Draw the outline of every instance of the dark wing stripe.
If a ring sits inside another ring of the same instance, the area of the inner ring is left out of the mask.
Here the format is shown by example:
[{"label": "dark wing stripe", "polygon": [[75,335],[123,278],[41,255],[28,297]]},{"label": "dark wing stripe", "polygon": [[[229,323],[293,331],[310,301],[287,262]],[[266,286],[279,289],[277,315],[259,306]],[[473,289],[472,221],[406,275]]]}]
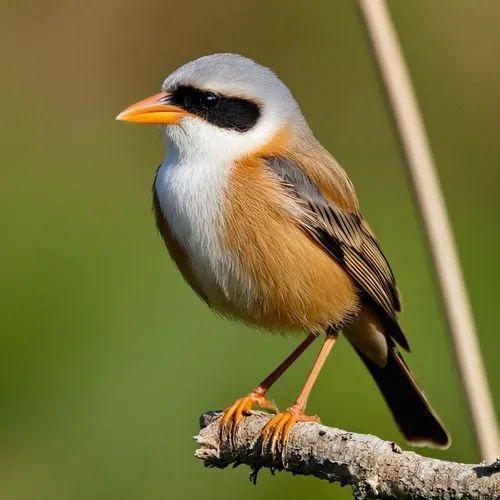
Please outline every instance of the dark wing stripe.
[{"label": "dark wing stripe", "polygon": [[340,262],[362,290],[392,319],[396,319],[396,312],[400,310],[399,297],[394,277],[389,265],[378,243],[359,213],[348,212],[335,205],[324,197],[315,183],[295,163],[281,157],[263,157],[266,165],[301,204],[305,210],[311,210],[300,223],[313,239],[320,243],[332,256]]},{"label": "dark wing stripe", "polygon": [[388,294],[386,290],[382,287],[378,278],[361,259],[354,256],[352,252],[345,252],[345,259],[347,266],[351,273],[358,283],[362,283],[365,291],[373,298],[375,298],[378,303],[386,312],[391,318],[395,317],[393,304],[390,298],[392,294]]},{"label": "dark wing stripe", "polygon": [[376,265],[375,270],[382,280],[385,280],[387,284],[387,288],[389,295],[392,299],[396,311],[401,311],[401,305],[398,291],[395,285],[395,279],[389,264],[381,250],[381,249],[377,241],[370,235],[369,237],[365,238],[363,246],[364,251],[368,254]]},{"label": "dark wing stripe", "polygon": [[384,275],[390,273],[390,269],[387,265],[386,260],[381,257],[380,253],[376,247],[374,247],[373,242],[369,240],[365,240],[363,243],[363,249],[377,265],[377,267],[383,270]]},{"label": "dark wing stripe", "polygon": [[349,214],[331,205],[321,206],[316,201],[314,205],[315,211],[324,220],[325,210],[334,217],[335,222],[327,226],[327,231],[334,237],[343,243],[344,257],[346,268],[356,280],[368,292],[370,296],[378,298],[377,302],[391,317],[395,317],[394,312],[399,304],[394,301],[394,279],[385,259],[382,255],[378,247],[373,245],[371,235],[367,235],[361,230],[360,219],[356,214]]}]

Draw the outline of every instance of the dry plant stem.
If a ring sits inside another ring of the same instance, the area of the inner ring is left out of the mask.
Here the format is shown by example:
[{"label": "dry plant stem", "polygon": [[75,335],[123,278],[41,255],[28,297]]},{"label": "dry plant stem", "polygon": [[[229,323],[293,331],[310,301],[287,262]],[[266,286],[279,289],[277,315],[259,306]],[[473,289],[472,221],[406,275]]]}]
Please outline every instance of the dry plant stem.
[{"label": "dry plant stem", "polygon": [[457,365],[480,452],[483,458],[490,461],[500,456],[500,439],[491,396],[481,355],[472,313],[460,267],[458,255],[433,159],[404,58],[384,0],[358,0],[361,11],[394,115],[410,174],[433,261],[452,341]]},{"label": "dry plant stem", "polygon": [[301,422],[293,425],[284,449],[279,449],[274,457],[267,446],[261,455],[261,430],[272,416],[261,412],[254,412],[240,421],[232,440],[226,435],[221,436],[219,424],[221,412],[209,412],[201,416],[201,430],[196,439],[199,445],[195,455],[209,467],[225,468],[229,465],[246,464],[252,468],[251,479],[255,481],[259,470],[263,467],[291,472],[295,474],[308,475],[345,485],[352,485],[355,500],[380,499],[404,499],[421,500],[446,499],[491,500],[500,498],[500,461],[487,465],[470,465],[427,458],[412,452],[402,451],[395,443],[383,441],[374,436],[352,433],[311,422]]}]

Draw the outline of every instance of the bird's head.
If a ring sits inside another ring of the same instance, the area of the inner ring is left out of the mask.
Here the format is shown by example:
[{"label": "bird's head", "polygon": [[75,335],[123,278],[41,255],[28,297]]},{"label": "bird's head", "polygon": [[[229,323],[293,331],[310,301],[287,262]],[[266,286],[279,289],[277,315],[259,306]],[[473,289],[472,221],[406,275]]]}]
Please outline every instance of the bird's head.
[{"label": "bird's head", "polygon": [[228,158],[238,158],[264,146],[286,127],[301,129],[307,127],[296,102],[286,85],[270,70],[243,56],[228,53],[205,56],[186,64],[175,71],[164,81],[161,92],[129,107],[117,116],[118,120],[138,123],[161,124],[168,146],[176,148],[181,155],[204,155],[208,157],[223,154]]}]

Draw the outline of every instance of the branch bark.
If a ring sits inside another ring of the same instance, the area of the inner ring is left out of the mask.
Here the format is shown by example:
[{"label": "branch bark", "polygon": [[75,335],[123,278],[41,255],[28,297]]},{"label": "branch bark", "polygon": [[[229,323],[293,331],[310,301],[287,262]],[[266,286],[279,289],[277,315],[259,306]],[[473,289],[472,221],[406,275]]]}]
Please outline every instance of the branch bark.
[{"label": "branch bark", "polygon": [[270,417],[268,413],[254,412],[241,420],[232,439],[226,427],[221,434],[219,422],[222,412],[207,412],[200,417],[201,430],[196,439],[199,445],[195,454],[208,467],[224,468],[231,464],[235,466],[245,464],[251,467],[250,479],[255,482],[260,469],[266,467],[274,470],[285,470],[293,474],[310,475],[333,482],[352,486],[354,500],[381,499],[410,499],[415,500],[452,499],[486,500],[500,498],[500,459],[488,466],[484,464],[473,465],[450,462],[421,456],[413,452],[403,451],[396,443],[383,441],[375,436],[352,433],[311,422],[301,422],[293,426],[284,449],[279,448],[273,457],[268,446],[261,450],[262,444],[260,437],[261,430]]}]

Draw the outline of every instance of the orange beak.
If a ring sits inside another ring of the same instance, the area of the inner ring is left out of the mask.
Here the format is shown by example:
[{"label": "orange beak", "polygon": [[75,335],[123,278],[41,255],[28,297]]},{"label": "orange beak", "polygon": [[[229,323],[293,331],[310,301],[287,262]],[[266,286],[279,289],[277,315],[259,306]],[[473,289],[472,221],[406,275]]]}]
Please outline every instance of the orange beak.
[{"label": "orange beak", "polygon": [[120,113],[116,118],[117,120],[135,123],[158,124],[175,124],[180,122],[181,118],[187,114],[183,109],[177,106],[167,104],[169,94],[166,92],[161,92],[146,99],[136,103],[130,106]]}]

